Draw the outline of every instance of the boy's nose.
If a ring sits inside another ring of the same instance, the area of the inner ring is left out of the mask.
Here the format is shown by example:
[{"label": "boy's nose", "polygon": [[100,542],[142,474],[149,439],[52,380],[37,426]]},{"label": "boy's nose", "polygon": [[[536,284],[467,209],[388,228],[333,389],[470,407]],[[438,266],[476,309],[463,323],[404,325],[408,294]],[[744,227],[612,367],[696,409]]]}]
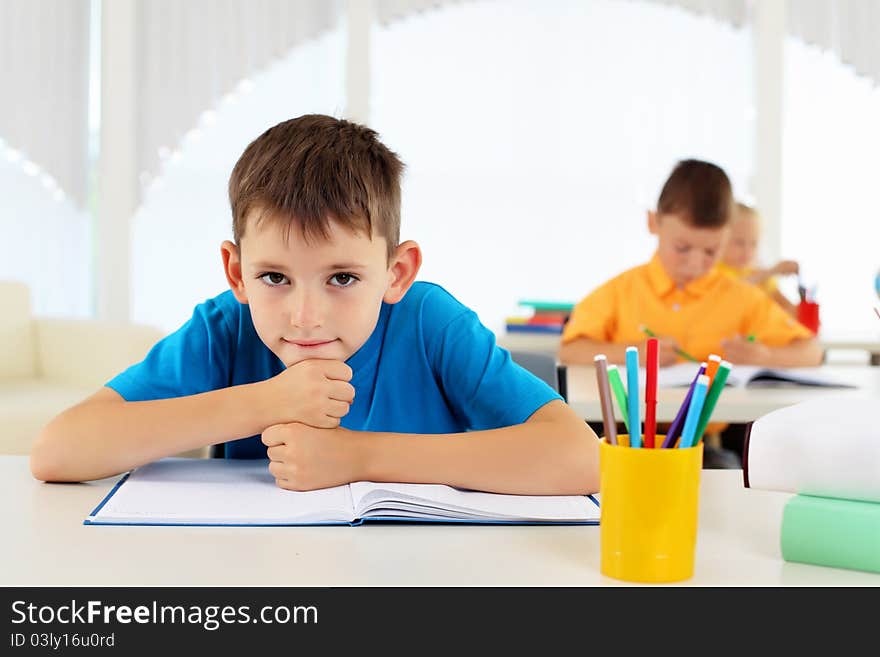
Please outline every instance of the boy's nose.
[{"label": "boy's nose", "polygon": [[307,329],[319,327],[322,325],[322,319],[323,311],[321,302],[318,295],[305,290],[301,290],[293,293],[292,306],[290,313],[290,324],[298,328]]},{"label": "boy's nose", "polygon": [[701,254],[694,254],[688,259],[686,269],[687,273],[693,278],[697,278],[708,271],[711,267],[711,259],[706,257]]}]

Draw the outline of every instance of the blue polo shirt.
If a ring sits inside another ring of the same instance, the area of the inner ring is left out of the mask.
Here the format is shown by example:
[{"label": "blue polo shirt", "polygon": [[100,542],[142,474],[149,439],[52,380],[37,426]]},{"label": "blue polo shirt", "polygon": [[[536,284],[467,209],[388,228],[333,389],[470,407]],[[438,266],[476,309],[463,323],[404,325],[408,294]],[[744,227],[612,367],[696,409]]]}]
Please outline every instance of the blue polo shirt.
[{"label": "blue polo shirt", "polygon": [[[507,351],[496,345],[494,334],[481,324],[476,314],[438,285],[416,281],[398,304],[383,303],[376,327],[365,344],[345,362],[352,368],[355,398],[341,425],[350,430],[427,434],[439,434],[496,428],[523,423],[540,407],[560,396],[548,385],[513,362]],[[190,321],[155,345],[142,362],[132,366],[105,384],[130,402],[180,397],[265,380],[282,372],[285,366],[262,342],[254,329],[248,305],[239,303],[229,290],[197,306]],[[226,443],[227,458],[266,458],[266,449],[257,435]]]}]

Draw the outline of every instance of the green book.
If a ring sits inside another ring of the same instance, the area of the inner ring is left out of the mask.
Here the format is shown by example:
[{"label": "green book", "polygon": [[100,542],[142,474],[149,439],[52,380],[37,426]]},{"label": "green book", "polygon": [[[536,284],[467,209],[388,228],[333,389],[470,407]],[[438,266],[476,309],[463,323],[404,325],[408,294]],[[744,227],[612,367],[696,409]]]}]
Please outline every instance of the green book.
[{"label": "green book", "polygon": [[573,303],[554,301],[528,300],[519,300],[518,305],[532,308],[536,311],[567,312],[571,312],[574,306]]},{"label": "green book", "polygon": [[782,557],[787,561],[873,572],[880,572],[880,503],[801,495],[796,495],[784,507],[781,534]]}]

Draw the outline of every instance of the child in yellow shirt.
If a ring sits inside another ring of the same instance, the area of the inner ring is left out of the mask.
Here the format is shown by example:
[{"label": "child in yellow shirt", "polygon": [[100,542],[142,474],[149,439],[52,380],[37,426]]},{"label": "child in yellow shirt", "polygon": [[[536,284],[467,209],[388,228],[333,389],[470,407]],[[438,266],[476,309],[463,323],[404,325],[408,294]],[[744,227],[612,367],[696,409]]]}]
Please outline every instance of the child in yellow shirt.
[{"label": "child in yellow shirt", "polygon": [[812,333],[783,311],[770,297],[753,285],[724,274],[716,268],[727,234],[734,204],[730,181],[723,170],[712,163],[687,159],[677,164],[663,187],[655,211],[648,212],[648,228],[657,238],[657,249],[650,261],[620,274],[598,287],[576,305],[563,332],[559,359],[568,364],[592,364],[595,354],[603,353],[611,363],[625,363],[625,347],[640,344],[640,357],[645,358],[646,329],[661,337],[660,365],[669,365],[681,358],[682,351],[701,362],[714,352],[733,363],[780,367],[819,365],[823,351]]},{"label": "child in yellow shirt", "polygon": [[728,274],[759,286],[791,316],[797,316],[797,307],[779,290],[777,277],[783,275],[796,275],[800,272],[798,262],[791,260],[782,260],[769,268],[758,268],[754,264],[761,228],[761,219],[759,213],[753,208],[743,203],[736,203],[728,236],[718,268]]}]

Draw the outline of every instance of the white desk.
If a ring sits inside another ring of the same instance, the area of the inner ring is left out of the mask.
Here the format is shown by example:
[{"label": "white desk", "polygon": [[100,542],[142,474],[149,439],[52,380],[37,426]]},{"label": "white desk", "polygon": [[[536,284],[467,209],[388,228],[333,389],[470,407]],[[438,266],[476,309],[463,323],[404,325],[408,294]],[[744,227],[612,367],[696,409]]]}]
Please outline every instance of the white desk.
[{"label": "white desk", "polygon": [[832,350],[855,351],[864,352],[868,354],[870,364],[875,366],[880,365],[880,331],[868,332],[839,333],[825,335],[820,332],[819,339],[823,349],[827,351]]},{"label": "white desk", "polygon": [[[824,335],[819,335],[820,344],[824,350],[865,352],[868,356],[871,365],[880,365],[880,330],[874,333],[868,332],[841,333]],[[561,336],[548,334],[508,333],[500,333],[497,337],[497,343],[505,349],[531,351],[556,355],[559,349]]]},{"label": "white desk", "polygon": [[[626,584],[599,574],[599,526],[471,526],[405,524],[369,526],[252,528],[83,526],[81,521],[109,491],[116,478],[85,484],[45,484],[31,480],[26,457],[0,456],[0,479],[5,483],[0,502],[3,526],[0,584],[12,586],[136,585],[161,586],[236,585],[331,586],[585,586]],[[683,583],[693,585],[880,585],[880,575],[783,562],[780,555],[779,536],[782,509],[789,494],[743,489],[741,470],[703,470],[695,577]]]},{"label": "white desk", "polygon": [[497,335],[496,340],[498,345],[510,351],[515,350],[529,351],[556,355],[561,344],[561,334],[529,333],[504,333]]},{"label": "white desk", "polygon": [[[774,388],[726,388],[720,398],[712,416],[712,421],[742,423],[752,421],[771,411],[803,401],[829,395],[876,399],[880,394],[880,368],[861,366],[829,366],[821,368],[831,377],[844,379],[860,388],[852,389],[793,386]],[[592,422],[602,422],[601,410],[594,367],[590,366],[568,366],[568,402],[581,417]],[[659,388],[658,392],[657,415],[658,422],[672,422],[686,394],[687,388]]]}]

